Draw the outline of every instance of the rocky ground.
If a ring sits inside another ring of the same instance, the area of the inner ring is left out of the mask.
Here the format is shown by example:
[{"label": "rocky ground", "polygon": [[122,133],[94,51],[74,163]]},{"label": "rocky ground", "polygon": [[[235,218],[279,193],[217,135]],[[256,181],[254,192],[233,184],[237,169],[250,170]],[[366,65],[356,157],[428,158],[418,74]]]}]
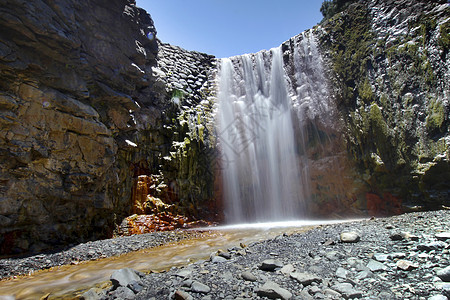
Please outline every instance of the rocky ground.
[{"label": "rocky ground", "polygon": [[182,268],[173,268],[167,272],[143,274],[130,269],[121,269],[112,274],[111,279],[113,286],[107,290],[98,290],[92,289],[84,293],[83,299],[216,299],[352,299],[356,298],[369,299],[450,299],[450,211],[412,213],[383,219],[376,219],[333,225],[320,226],[305,233],[279,236],[273,239],[248,245],[244,247],[239,246],[212,254],[210,260],[197,262]]}]

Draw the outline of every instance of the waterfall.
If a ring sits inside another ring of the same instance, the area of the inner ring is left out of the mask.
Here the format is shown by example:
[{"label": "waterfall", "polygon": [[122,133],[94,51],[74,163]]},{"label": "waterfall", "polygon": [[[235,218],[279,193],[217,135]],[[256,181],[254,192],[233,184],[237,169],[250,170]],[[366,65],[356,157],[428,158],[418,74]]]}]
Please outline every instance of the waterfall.
[{"label": "waterfall", "polygon": [[296,113],[293,109],[291,97],[288,92],[287,77],[284,70],[281,47],[272,50],[230,58],[222,59],[219,77],[219,92],[218,133],[222,155],[222,165],[225,203],[225,216],[228,223],[274,221],[302,218],[305,194],[298,157],[299,141],[295,140],[293,118]]}]

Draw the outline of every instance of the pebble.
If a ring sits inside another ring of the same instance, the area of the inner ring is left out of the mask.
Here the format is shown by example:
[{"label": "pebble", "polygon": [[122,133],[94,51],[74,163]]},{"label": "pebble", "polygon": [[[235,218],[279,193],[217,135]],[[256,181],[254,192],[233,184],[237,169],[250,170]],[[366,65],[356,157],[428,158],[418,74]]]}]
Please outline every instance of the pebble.
[{"label": "pebble", "polygon": [[201,293],[209,293],[211,290],[212,289],[208,286],[202,283],[197,281],[193,281],[191,286],[191,290],[192,292]]},{"label": "pebble", "polygon": [[450,232],[441,232],[443,233],[439,233],[434,236],[439,240],[444,241],[445,241],[450,239]]},{"label": "pebble", "polygon": [[396,263],[397,268],[401,269],[405,271],[410,271],[419,267],[418,265],[410,261],[406,260],[398,260]]},{"label": "pebble", "polygon": [[388,267],[382,263],[378,262],[374,260],[370,260],[366,267],[371,271],[374,272],[383,271],[388,269]]},{"label": "pebble", "polygon": [[359,241],[360,240],[360,236],[357,232],[353,231],[349,232],[343,232],[340,234],[340,238],[341,242],[346,243],[354,243]]},{"label": "pebble", "polygon": [[307,286],[313,283],[314,282],[318,283],[322,282],[322,278],[313,274],[298,272],[294,272],[290,274],[290,277],[296,280],[304,286]]},{"label": "pebble", "polygon": [[289,291],[281,287],[276,283],[271,281],[267,281],[263,286],[256,290],[257,295],[261,297],[266,297],[270,299],[281,299],[286,300],[291,299],[292,295]]},{"label": "pebble", "polygon": [[437,270],[437,275],[442,281],[446,282],[450,282],[450,266],[448,266],[444,268],[438,271]]},{"label": "pebble", "polygon": [[333,286],[332,287],[333,290],[335,290],[341,294],[346,298],[348,299],[351,298],[361,298],[362,296],[362,292],[360,291],[355,290],[352,285],[353,284],[347,283],[340,283]]},{"label": "pebble", "polygon": [[257,281],[257,277],[253,274],[247,271],[246,271],[241,274],[242,279],[243,279],[247,281],[251,281],[252,282]]},{"label": "pebble", "polygon": [[264,260],[258,268],[264,271],[271,271],[271,272],[278,268],[282,268],[283,266],[282,262],[278,260],[274,259],[266,259],[268,260]]}]

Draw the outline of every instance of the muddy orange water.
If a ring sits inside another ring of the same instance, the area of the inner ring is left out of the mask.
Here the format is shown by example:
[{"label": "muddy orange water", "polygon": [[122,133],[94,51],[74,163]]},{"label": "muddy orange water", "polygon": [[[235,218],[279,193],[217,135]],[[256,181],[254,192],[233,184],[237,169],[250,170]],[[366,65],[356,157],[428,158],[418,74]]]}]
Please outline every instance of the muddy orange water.
[{"label": "muddy orange water", "polygon": [[0,282],[0,300],[13,299],[38,299],[48,294],[48,299],[71,299],[90,288],[108,281],[110,276],[115,270],[127,267],[135,269],[143,272],[167,270],[174,266],[182,266],[200,260],[208,258],[211,253],[221,249],[226,249],[232,247],[272,238],[283,233],[291,234],[308,230],[313,226],[331,222],[309,222],[304,221],[300,222],[233,226],[205,231],[201,237],[153,248],[145,249],[115,257],[86,262],[78,265],[68,265],[37,272],[31,275]]}]

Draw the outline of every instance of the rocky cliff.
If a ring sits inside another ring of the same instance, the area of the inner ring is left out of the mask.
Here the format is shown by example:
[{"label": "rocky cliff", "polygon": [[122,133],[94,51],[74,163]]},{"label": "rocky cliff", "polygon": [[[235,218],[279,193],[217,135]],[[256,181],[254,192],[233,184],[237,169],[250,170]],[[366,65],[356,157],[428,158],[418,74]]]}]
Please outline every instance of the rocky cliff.
[{"label": "rocky cliff", "polygon": [[[184,224],[181,220],[205,218],[221,220],[220,165],[214,126],[216,60],[210,55],[188,51],[158,41],[151,17],[131,0],[97,1],[32,1],[0,0],[0,127],[0,234],[0,254],[32,251],[111,235],[123,218],[132,214],[150,214],[158,217],[158,228],[164,230]],[[353,1],[348,8],[334,15],[309,31],[283,43],[284,64],[291,86],[290,93],[297,107],[315,106],[318,110],[300,109],[296,120],[304,130],[302,154],[308,157],[311,192],[310,211],[317,215],[354,211],[368,213],[394,213],[402,211],[406,204],[434,208],[449,206],[450,159],[449,112],[449,9],[446,1]],[[314,82],[324,82],[325,89],[304,88],[309,80],[308,87],[315,87]],[[311,68],[311,61],[320,64],[321,68]]]},{"label": "rocky cliff", "polygon": [[[145,11],[135,6],[134,1],[118,0],[110,2],[56,1],[1,1],[0,18],[0,78],[1,165],[0,178],[0,253],[13,253],[25,251],[41,251],[49,246],[62,245],[94,238],[110,236],[118,223],[133,211],[132,194],[140,175],[151,176],[156,184],[154,197],[161,196],[156,193],[168,188],[172,190],[172,202],[182,199],[182,207],[197,207],[193,201],[203,200],[212,194],[212,179],[188,180],[203,168],[196,158],[209,142],[204,136],[207,126],[203,118],[210,104],[200,101],[207,98],[209,69],[212,65],[212,57],[198,53],[192,53],[167,45],[158,45],[152,19]],[[198,118],[197,128],[189,128],[182,119]],[[201,190],[192,189],[194,182]]]}]

